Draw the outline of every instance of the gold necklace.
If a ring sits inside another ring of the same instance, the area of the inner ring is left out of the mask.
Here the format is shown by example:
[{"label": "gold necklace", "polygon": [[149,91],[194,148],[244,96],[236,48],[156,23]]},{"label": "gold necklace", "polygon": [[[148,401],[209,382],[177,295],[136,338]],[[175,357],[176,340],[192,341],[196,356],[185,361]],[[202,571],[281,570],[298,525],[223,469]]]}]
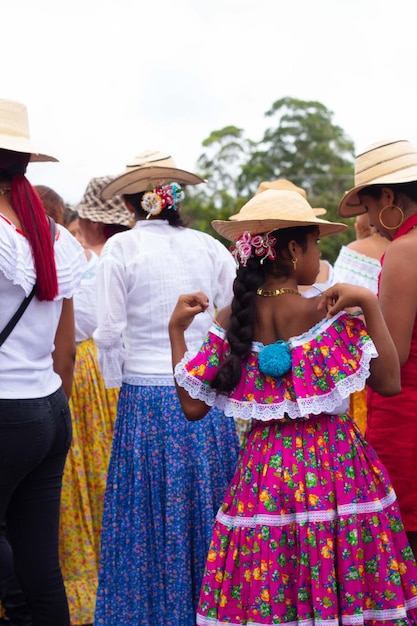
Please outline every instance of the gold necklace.
[{"label": "gold necklace", "polygon": [[271,296],[277,296],[288,293],[296,295],[301,296],[301,294],[297,289],[287,288],[283,288],[271,290],[265,290],[261,288],[257,288],[257,295],[270,297]]}]

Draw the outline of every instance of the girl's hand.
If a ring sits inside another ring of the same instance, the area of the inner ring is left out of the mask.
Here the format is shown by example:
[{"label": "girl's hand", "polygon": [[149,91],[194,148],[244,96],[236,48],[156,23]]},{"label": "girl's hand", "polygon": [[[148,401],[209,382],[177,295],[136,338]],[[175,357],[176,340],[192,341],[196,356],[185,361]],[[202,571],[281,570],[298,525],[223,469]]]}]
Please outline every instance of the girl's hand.
[{"label": "girl's hand", "polygon": [[332,317],[340,311],[355,307],[363,308],[370,304],[377,303],[377,298],[370,289],[363,287],[342,283],[337,283],[325,291],[321,295],[317,309],[326,309],[328,318]]},{"label": "girl's hand", "polygon": [[209,301],[206,295],[202,291],[189,294],[183,294],[179,296],[177,303],[172,313],[169,324],[170,329],[174,330],[175,328],[185,330],[189,327],[196,315],[205,311],[206,311],[209,305]]}]

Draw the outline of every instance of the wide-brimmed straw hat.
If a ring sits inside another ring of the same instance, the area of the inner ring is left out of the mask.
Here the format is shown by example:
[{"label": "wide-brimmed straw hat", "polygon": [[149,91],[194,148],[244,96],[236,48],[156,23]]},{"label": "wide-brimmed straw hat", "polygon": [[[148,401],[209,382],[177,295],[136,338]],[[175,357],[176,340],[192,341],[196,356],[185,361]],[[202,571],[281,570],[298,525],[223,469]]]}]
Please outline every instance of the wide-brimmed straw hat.
[{"label": "wide-brimmed straw hat", "polygon": [[349,226],[339,223],[334,223],[318,218],[315,214],[313,209],[303,196],[299,192],[269,189],[256,195],[243,206],[239,212],[226,221],[216,220],[212,222],[213,229],[227,239],[234,242],[246,231],[253,235],[290,227],[314,225],[319,227],[321,237],[344,231]]},{"label": "wide-brimmed straw hat", "polygon": [[343,217],[349,217],[365,213],[365,208],[361,205],[358,192],[368,186],[384,184],[389,185],[417,181],[417,150],[408,140],[385,140],[373,144],[356,157],[355,164],[354,187],[346,192],[338,207],[338,214]]},{"label": "wide-brimmed straw hat", "polygon": [[[286,179],[278,179],[274,181],[265,181],[261,182],[257,189],[256,194],[261,193],[267,189],[286,190],[295,191],[299,193],[303,198],[307,200],[307,195],[304,189],[295,185],[295,184],[290,181]],[[327,211],[323,208],[313,208],[315,215],[324,215]]]},{"label": "wide-brimmed straw hat", "polygon": [[135,157],[127,164],[124,172],[114,178],[102,191],[102,198],[107,199],[116,194],[133,194],[142,192],[159,184],[164,184],[175,182],[181,185],[193,185],[205,182],[205,180],[193,173],[177,168],[175,161],[170,155],[154,150],[148,150],[141,153]]},{"label": "wide-brimmed straw hat", "polygon": [[80,203],[75,208],[79,216],[94,222],[100,222],[106,224],[116,224],[126,226],[130,226],[130,213],[126,207],[121,196],[115,196],[106,201],[101,198],[100,194],[104,186],[110,183],[114,178],[110,176],[92,178],[89,182]]},{"label": "wide-brimmed straw hat", "polygon": [[26,106],[19,102],[4,99],[0,99],[0,148],[11,151],[30,154],[30,161],[59,161],[54,157],[40,152],[32,143],[30,139],[28,117]]}]

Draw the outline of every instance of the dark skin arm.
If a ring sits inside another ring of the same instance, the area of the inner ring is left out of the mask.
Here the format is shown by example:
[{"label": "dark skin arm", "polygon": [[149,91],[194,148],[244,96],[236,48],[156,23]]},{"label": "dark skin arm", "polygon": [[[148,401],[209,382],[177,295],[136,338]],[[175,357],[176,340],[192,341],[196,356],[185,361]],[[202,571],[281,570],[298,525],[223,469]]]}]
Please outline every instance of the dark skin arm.
[{"label": "dark skin arm", "polygon": [[74,366],[76,349],[75,336],[73,301],[72,299],[64,299],[60,318],[55,338],[55,349],[52,355],[54,365],[54,369],[60,376],[62,380],[63,388],[68,399],[70,398],[72,389]]},{"label": "dark skin arm", "polygon": [[[206,310],[209,303],[207,298],[203,292],[196,292],[194,293],[181,295],[171,316],[168,328],[171,344],[173,369],[180,362],[187,350],[184,334],[185,330],[189,327],[196,315]],[[191,398],[187,391],[176,384],[176,389],[185,417],[190,421],[196,421],[203,418],[211,408],[200,400]]]},{"label": "dark skin arm", "polygon": [[327,310],[328,318],[341,311],[358,305],[362,310],[368,332],[374,343],[379,356],[371,360],[370,367],[370,374],[367,383],[372,389],[384,396],[397,395],[401,390],[400,366],[396,347],[386,324],[377,298],[372,291],[364,287],[354,286],[340,283],[333,286],[323,293],[318,306],[321,309]]},{"label": "dark skin arm", "polygon": [[[399,360],[395,346],[383,317],[377,298],[369,289],[345,284],[337,284],[324,292],[318,301],[317,307],[330,317],[347,308],[358,307],[362,308],[368,331],[380,356],[371,360],[369,386],[382,395],[390,396],[399,393],[401,389]],[[184,333],[196,315],[206,309],[209,301],[203,292],[197,292],[192,294],[184,294],[180,296],[169,323],[169,332],[172,349],[172,363],[174,368],[183,357],[187,349]],[[181,387],[177,386],[178,396],[186,418],[191,421],[203,418],[210,409],[203,401],[191,398],[186,390]],[[231,307],[227,307],[219,312],[217,320],[223,327],[227,325]]]},{"label": "dark skin arm", "polygon": [[379,301],[384,318],[398,352],[400,364],[404,364],[409,356],[412,335],[417,314],[417,289],[412,287],[417,284],[417,233],[414,231],[391,243],[386,253],[381,277],[379,293]]}]

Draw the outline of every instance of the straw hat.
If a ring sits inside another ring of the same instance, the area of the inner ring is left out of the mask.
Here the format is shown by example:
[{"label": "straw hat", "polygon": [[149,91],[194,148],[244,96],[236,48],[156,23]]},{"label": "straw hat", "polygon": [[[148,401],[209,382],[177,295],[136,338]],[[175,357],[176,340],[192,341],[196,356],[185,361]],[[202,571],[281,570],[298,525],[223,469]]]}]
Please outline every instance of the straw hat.
[{"label": "straw hat", "polygon": [[133,194],[145,191],[151,186],[155,186],[162,183],[167,183],[176,182],[181,185],[193,185],[205,182],[205,180],[190,172],[177,168],[175,162],[172,157],[164,153],[154,150],[148,150],[134,157],[131,162],[127,164],[125,171],[121,174],[115,177],[113,181],[104,188],[101,195],[103,199],[108,199],[117,194]]},{"label": "straw hat", "polygon": [[389,186],[395,184],[417,181],[417,149],[407,140],[385,140],[373,144],[355,158],[355,186],[345,194],[338,207],[338,214],[343,217],[350,217],[364,213],[365,209],[360,203],[358,192],[367,186],[385,184]]},{"label": "straw hat", "polygon": [[22,103],[4,99],[0,99],[0,148],[11,151],[31,154],[30,161],[52,161],[57,162],[56,158],[39,152],[37,148],[30,141],[28,117],[26,106]]},{"label": "straw hat", "polygon": [[130,226],[130,213],[124,204],[123,199],[119,196],[114,196],[111,200],[105,201],[100,197],[101,190],[112,181],[113,177],[109,176],[92,178],[89,182],[82,198],[76,209],[79,217],[87,219],[94,222],[100,222],[106,224],[114,224]]},{"label": "straw hat", "polygon": [[346,229],[347,225],[339,223],[334,223],[318,218],[305,198],[299,192],[270,189],[256,195],[243,206],[238,213],[226,221],[216,220],[212,222],[213,228],[221,235],[227,239],[234,242],[247,230],[253,235],[290,227],[314,225],[319,227],[321,237],[337,233]]},{"label": "straw hat", "polygon": [[[256,192],[256,194],[260,193],[268,189],[285,190],[295,191],[299,193],[303,198],[307,200],[307,195],[304,189],[295,185],[295,184],[290,181],[286,179],[280,179],[273,181],[265,181],[261,182]],[[313,208],[315,215],[324,215],[327,211],[323,208]]]}]

